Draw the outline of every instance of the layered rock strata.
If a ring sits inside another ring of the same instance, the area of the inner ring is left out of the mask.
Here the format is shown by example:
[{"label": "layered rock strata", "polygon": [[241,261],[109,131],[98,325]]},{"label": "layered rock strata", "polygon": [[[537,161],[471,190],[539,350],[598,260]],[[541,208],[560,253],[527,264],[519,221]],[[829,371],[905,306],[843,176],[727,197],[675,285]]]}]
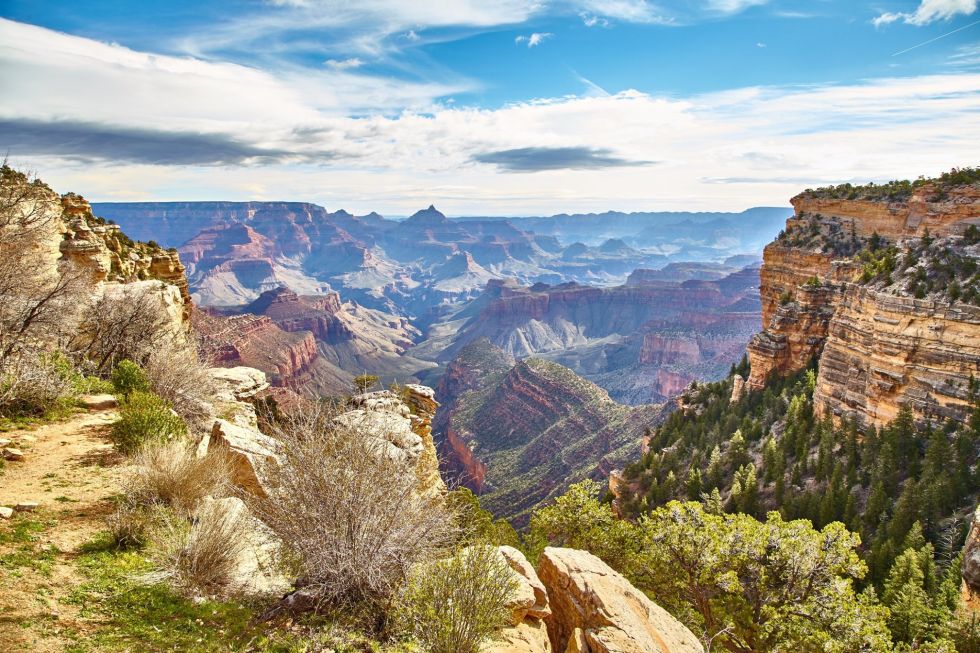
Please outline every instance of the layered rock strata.
[{"label": "layered rock strata", "polygon": [[900,284],[889,286],[861,281],[861,264],[852,254],[868,244],[873,235],[903,251],[924,241],[926,233],[932,238],[962,235],[970,224],[980,224],[980,188],[970,185],[941,189],[925,184],[904,200],[891,202],[827,197],[818,192],[804,193],[792,199],[797,214],[788,220],[785,234],[765,248],[760,290],[764,330],[751,339],[748,349],[752,372],[746,384],[752,389],[761,389],[770,375],[786,375],[799,370],[816,358],[820,366],[814,398],[815,411],[880,426],[893,419],[904,405],[911,408],[917,419],[964,419],[968,411],[970,378],[980,376],[980,308],[939,296],[916,298]]}]

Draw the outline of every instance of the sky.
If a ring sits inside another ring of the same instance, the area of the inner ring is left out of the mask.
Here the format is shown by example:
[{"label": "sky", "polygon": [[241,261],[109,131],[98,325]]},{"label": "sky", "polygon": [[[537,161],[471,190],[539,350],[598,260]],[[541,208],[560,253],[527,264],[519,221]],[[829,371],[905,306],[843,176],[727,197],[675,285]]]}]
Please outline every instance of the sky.
[{"label": "sky", "polygon": [[980,165],[980,15],[978,0],[272,0],[129,2],[115,0],[3,0],[0,7],[0,146],[14,166],[35,171],[59,192],[76,191],[93,201],[211,200],[298,200],[359,213],[406,215],[433,203],[449,215],[546,215],[564,212],[684,210],[741,210],[753,206],[779,206],[807,186],[933,176],[952,167]]}]

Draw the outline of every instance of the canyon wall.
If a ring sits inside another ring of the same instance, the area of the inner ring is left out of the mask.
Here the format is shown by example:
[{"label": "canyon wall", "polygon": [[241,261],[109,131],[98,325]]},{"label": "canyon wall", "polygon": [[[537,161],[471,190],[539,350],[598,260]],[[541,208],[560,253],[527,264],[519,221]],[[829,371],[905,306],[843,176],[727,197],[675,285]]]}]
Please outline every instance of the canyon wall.
[{"label": "canyon wall", "polygon": [[[764,330],[751,339],[748,349],[751,365],[750,388],[760,389],[771,374],[785,375],[797,371],[816,359],[820,365],[814,398],[816,411],[879,426],[895,418],[902,406],[909,406],[918,419],[966,419],[971,378],[980,377],[980,308],[940,288],[927,293],[918,288],[916,279],[925,279],[944,266],[972,267],[980,256],[980,249],[961,238],[968,226],[980,224],[980,189],[976,184],[942,188],[929,184],[920,187],[903,200],[840,199],[818,191],[801,194],[791,200],[797,213],[787,221],[787,229],[765,249],[760,290]],[[890,255],[900,268],[883,276],[877,272]],[[977,283],[967,268],[963,283],[965,291]]]},{"label": "canyon wall", "polygon": [[445,474],[481,494],[481,503],[494,513],[524,525],[532,509],[547,499],[560,495],[570,484],[586,478],[604,479],[615,468],[638,454],[645,429],[658,423],[666,415],[661,406],[652,405],[631,407],[615,403],[604,390],[556,363],[532,358],[518,362],[484,338],[466,347],[450,365],[437,390],[436,400],[446,400],[434,423]]}]

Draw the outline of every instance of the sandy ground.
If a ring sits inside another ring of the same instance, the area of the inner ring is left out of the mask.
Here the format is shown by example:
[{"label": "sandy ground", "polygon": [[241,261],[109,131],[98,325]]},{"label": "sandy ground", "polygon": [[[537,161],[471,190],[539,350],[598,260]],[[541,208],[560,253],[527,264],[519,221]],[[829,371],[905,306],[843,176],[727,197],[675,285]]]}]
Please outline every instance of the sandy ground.
[{"label": "sandy ground", "polygon": [[[83,633],[88,629],[75,606],[64,603],[63,599],[83,580],[74,564],[80,548],[104,528],[104,520],[113,508],[112,497],[120,492],[121,459],[107,438],[109,426],[117,417],[115,411],[99,411],[78,414],[67,420],[33,429],[0,434],[0,438],[13,440],[25,453],[24,461],[8,461],[0,474],[0,505],[11,506],[24,501],[37,501],[40,507],[30,517],[48,524],[33,544],[35,550],[50,552],[53,558],[43,570],[29,566],[0,566],[0,651],[62,651],[67,643],[60,635],[65,629]],[[0,543],[0,555],[9,555],[25,545],[21,542]],[[9,532],[15,522],[2,520],[0,531]]]}]

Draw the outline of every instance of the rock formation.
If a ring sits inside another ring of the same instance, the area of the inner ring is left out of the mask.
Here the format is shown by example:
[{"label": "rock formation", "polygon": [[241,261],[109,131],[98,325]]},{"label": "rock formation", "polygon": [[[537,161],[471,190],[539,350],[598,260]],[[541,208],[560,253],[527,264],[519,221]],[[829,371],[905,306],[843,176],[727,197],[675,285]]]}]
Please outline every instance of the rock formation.
[{"label": "rock formation", "polygon": [[496,640],[485,646],[486,653],[551,653],[552,649],[545,620],[551,613],[547,591],[538,576],[534,568],[520,551],[508,546],[502,546],[497,548],[501,559],[511,570],[517,588],[509,604],[512,614],[511,625],[500,632]]},{"label": "rock formation", "polygon": [[623,286],[601,288],[574,284],[522,286],[514,282],[492,281],[482,295],[456,315],[447,316],[445,330],[440,323],[433,326],[429,339],[419,345],[419,357],[434,354],[438,360],[449,361],[469,343],[485,338],[514,357],[537,356],[556,361],[606,389],[614,399],[635,405],[663,401],[696,380],[710,380],[722,377],[741,356],[750,337],[756,331],[759,308],[756,271],[750,267],[715,281],[688,281],[681,283],[646,280],[644,274],[631,274],[631,281]]},{"label": "rock formation", "polygon": [[153,242],[145,243],[132,241],[119,227],[94,216],[88,202],[78,195],[69,193],[61,197],[62,217],[64,224],[63,238],[59,248],[63,258],[88,271],[91,283],[114,282],[124,283],[142,280],[157,279],[175,287],[179,291],[184,321],[190,317],[192,305],[184,270],[176,250],[165,250]]},{"label": "rock formation", "polygon": [[614,402],[605,391],[556,363],[532,358],[514,364],[508,355],[485,340],[470,344],[450,366],[436,394],[439,400],[448,395],[448,403],[436,418],[437,437],[446,475],[458,480],[481,495],[481,503],[496,514],[523,523],[537,504],[562,492],[570,484],[588,477],[602,478],[624,461],[637,455],[645,428],[659,423],[664,414],[660,406],[627,407]]},{"label": "rock formation", "polygon": [[541,557],[538,573],[548,593],[551,615],[545,619],[554,651],[581,651],[591,653],[700,653],[704,650],[698,639],[682,624],[629,583],[626,579],[591,553],[573,549],[547,547]]},{"label": "rock formation", "polygon": [[[862,199],[860,188],[852,191],[853,199],[843,199],[827,189],[803,193],[792,200],[797,213],[787,221],[786,231],[765,249],[760,278],[764,330],[753,338],[748,348],[751,365],[750,388],[760,389],[769,375],[793,373],[818,357],[819,374],[814,395],[815,411],[879,426],[894,418],[902,406],[909,406],[918,419],[966,418],[970,378],[980,375],[980,308],[940,293],[912,295],[918,279],[927,277],[927,261],[916,262],[927,242],[939,241],[937,258],[948,257],[951,250],[962,260],[980,259],[980,252],[962,245],[960,236],[970,224],[980,224],[980,189],[974,184],[943,186],[925,183],[901,200]],[[880,281],[871,278],[854,253],[867,252],[873,239],[876,247],[892,246],[903,259],[902,269]]]},{"label": "rock formation", "polygon": [[[336,417],[337,423],[354,429],[359,435],[376,440],[382,453],[415,468],[421,492],[441,492],[446,489],[439,472],[437,455],[431,432],[431,425],[437,406],[433,398],[434,390],[423,386],[407,385],[400,392],[380,391],[352,397],[350,408]],[[202,455],[213,447],[222,450],[232,459],[234,483],[244,490],[259,496],[265,496],[262,474],[263,467],[276,461],[277,440],[260,431],[253,400],[270,387],[262,370],[244,367],[229,368],[214,368],[208,371],[220,387],[215,397],[215,412],[224,416],[215,421],[211,432],[203,436],[198,451]]]}]

